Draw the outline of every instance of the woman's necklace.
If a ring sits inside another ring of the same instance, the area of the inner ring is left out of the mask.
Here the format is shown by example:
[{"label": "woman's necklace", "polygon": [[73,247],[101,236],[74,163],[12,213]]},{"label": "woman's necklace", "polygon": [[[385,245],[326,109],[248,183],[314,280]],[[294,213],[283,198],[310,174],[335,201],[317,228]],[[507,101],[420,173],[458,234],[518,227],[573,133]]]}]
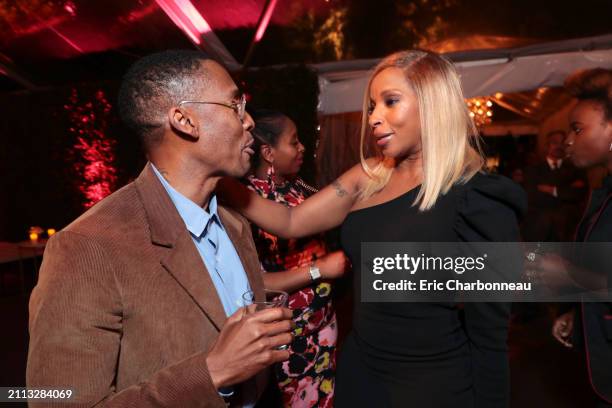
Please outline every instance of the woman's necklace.
[{"label": "woman's necklace", "polygon": [[302,187],[306,190],[313,194],[317,193],[319,190],[307,184],[300,178],[298,178],[296,182],[296,184]]}]

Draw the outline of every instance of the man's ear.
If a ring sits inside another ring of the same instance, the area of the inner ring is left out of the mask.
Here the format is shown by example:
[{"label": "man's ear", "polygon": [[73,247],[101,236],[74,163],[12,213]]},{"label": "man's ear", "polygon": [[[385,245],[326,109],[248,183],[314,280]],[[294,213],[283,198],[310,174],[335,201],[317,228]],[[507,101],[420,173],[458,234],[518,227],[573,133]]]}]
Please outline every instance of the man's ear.
[{"label": "man's ear", "polygon": [[261,156],[267,163],[273,163],[274,159],[274,154],[273,149],[270,145],[266,144],[262,144],[260,148]]},{"label": "man's ear", "polygon": [[172,107],[168,112],[169,123],[172,129],[173,129],[185,137],[192,139],[199,139],[198,127],[196,121],[193,116],[187,111],[182,108],[178,107]]}]

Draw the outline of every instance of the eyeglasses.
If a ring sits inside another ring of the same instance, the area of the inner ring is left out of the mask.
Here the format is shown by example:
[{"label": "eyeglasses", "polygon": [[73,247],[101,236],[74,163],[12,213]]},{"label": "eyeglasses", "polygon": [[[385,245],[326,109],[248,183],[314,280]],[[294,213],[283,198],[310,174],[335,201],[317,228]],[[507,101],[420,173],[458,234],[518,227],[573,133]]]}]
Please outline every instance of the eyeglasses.
[{"label": "eyeglasses", "polygon": [[195,101],[193,100],[183,100],[178,103],[178,106],[188,103],[205,104],[210,104],[214,105],[223,106],[232,109],[238,116],[241,121],[243,121],[245,116],[246,109],[246,95],[242,94],[239,101],[237,102],[224,103],[220,102]]}]

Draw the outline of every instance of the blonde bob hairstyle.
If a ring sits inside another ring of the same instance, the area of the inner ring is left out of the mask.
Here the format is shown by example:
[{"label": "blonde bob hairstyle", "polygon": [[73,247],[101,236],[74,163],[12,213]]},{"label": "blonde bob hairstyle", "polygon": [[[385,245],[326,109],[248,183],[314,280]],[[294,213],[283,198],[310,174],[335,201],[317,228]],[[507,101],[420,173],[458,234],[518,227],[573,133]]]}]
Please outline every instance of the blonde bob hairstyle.
[{"label": "blonde bob hairstyle", "polygon": [[380,154],[378,164],[372,168],[368,164],[364,155],[364,143],[370,132],[368,121],[370,102],[370,89],[372,81],[381,71],[392,67],[401,69],[409,86],[416,96],[420,121],[423,168],[423,181],[413,206],[419,204],[419,210],[424,211],[433,207],[439,196],[446,193],[455,183],[465,183],[483,167],[484,161],[476,128],[466,106],[458,74],[451,62],[435,53],[418,50],[409,50],[392,54],[383,59],[375,68],[369,80],[364,96],[360,148],[361,165],[370,179],[361,192],[361,198],[366,198],[383,189],[389,180],[395,164],[394,160]]}]

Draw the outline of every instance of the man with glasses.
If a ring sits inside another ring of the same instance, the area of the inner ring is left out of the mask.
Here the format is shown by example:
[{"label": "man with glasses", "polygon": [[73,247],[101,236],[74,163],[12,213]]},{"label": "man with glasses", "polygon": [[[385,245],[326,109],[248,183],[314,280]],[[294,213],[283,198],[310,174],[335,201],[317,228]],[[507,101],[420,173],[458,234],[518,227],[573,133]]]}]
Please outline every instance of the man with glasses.
[{"label": "man with glasses", "polygon": [[[253,406],[266,386],[266,367],[290,356],[281,346],[291,342],[291,314],[288,309],[276,308],[248,314],[242,307],[242,295],[250,289],[260,296],[264,295],[260,267],[247,221],[217,202],[214,192],[217,181],[224,176],[242,177],[250,164],[253,120],[245,111],[246,101],[224,68],[196,51],[169,51],[142,58],[127,72],[121,87],[118,106],[123,120],[141,137],[149,162],[138,178],[96,205],[48,241],[38,283],[30,300],[30,346],[27,371],[28,388],[72,388],[73,396],[65,405],[123,407],[198,407]],[[52,402],[42,399],[31,406],[44,406]]]}]

